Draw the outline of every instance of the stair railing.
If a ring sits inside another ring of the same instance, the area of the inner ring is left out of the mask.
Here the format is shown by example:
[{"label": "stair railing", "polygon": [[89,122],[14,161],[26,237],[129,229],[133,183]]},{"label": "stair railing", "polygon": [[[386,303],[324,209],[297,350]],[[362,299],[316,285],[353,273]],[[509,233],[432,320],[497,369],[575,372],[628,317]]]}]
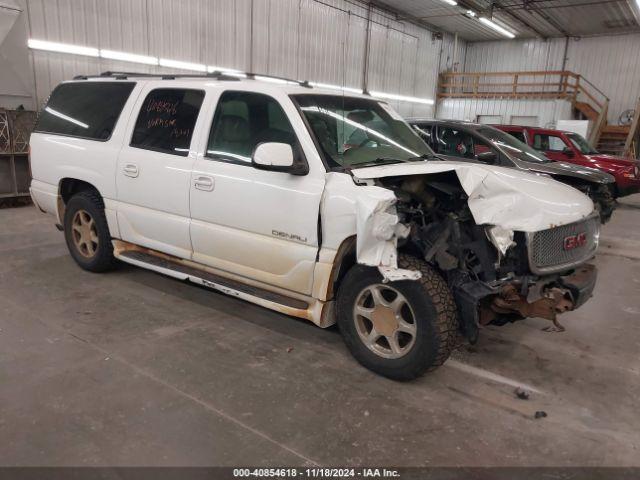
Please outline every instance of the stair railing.
[{"label": "stair railing", "polygon": [[587,103],[598,116],[591,124],[588,139],[592,144],[596,145],[607,122],[609,99],[603,92],[587,79],[573,72],[549,70],[550,71],[517,71],[495,72],[445,72],[440,75],[438,92],[437,96],[439,100],[449,98],[472,99],[487,99],[491,98],[508,99],[564,99],[572,102],[575,109],[577,102]]},{"label": "stair railing", "polygon": [[635,156],[633,150],[634,142],[638,136],[638,130],[640,126],[640,97],[637,102],[633,119],[625,142],[624,149],[624,156],[628,158],[632,158]]}]

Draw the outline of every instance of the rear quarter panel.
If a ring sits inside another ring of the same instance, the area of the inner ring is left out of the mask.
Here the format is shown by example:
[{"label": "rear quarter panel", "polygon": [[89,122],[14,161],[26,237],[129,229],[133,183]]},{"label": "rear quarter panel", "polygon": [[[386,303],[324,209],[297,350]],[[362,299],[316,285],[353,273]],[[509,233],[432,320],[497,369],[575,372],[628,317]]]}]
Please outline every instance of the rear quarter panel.
[{"label": "rear quarter panel", "polygon": [[91,184],[98,190],[107,203],[116,198],[115,176],[118,154],[125,139],[125,130],[133,106],[141,88],[140,82],[134,88],[119,117],[111,137],[105,141],[101,141],[42,132],[34,131],[30,138],[32,182],[31,187],[32,195],[36,204],[48,213],[57,214],[57,198],[61,181],[66,178],[81,180]]}]

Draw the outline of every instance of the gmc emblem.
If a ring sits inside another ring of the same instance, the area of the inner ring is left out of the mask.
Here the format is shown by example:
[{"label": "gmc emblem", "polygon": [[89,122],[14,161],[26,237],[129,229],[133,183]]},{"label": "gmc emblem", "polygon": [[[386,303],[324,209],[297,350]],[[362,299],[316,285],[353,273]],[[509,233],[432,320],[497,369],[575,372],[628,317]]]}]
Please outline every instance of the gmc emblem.
[{"label": "gmc emblem", "polygon": [[586,245],[587,241],[585,231],[576,235],[568,236],[564,238],[563,243],[564,250],[572,250]]}]

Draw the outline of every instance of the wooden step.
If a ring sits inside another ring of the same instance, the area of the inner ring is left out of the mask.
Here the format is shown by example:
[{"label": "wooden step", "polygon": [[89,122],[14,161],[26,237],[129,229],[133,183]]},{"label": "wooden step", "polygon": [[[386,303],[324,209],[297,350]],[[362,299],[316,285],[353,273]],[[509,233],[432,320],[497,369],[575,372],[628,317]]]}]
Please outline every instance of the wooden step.
[{"label": "wooden step", "polygon": [[603,127],[602,131],[603,135],[605,133],[610,134],[625,135],[625,136],[629,133],[630,129],[630,126],[626,125],[612,125],[608,124]]},{"label": "wooden step", "polygon": [[585,102],[575,102],[573,107],[585,116],[589,120],[593,120],[593,121],[597,120],[599,116],[599,112],[594,109],[591,105]]}]

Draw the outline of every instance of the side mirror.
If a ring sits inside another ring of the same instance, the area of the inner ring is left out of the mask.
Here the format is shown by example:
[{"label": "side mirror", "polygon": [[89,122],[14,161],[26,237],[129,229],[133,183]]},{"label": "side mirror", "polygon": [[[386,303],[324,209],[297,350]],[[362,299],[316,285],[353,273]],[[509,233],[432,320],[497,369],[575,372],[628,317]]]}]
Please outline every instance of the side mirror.
[{"label": "side mirror", "polygon": [[478,161],[489,164],[493,164],[497,159],[497,155],[494,151],[488,150],[490,151],[483,152],[477,155],[476,158]]},{"label": "side mirror", "polygon": [[284,172],[296,175],[304,175],[309,172],[305,162],[296,164],[292,147],[288,143],[268,142],[257,145],[252,156],[252,166],[257,169],[280,172]]},{"label": "side mirror", "polygon": [[562,154],[563,154],[568,157],[574,157],[574,152],[571,148],[567,147],[566,147],[562,150]]}]

